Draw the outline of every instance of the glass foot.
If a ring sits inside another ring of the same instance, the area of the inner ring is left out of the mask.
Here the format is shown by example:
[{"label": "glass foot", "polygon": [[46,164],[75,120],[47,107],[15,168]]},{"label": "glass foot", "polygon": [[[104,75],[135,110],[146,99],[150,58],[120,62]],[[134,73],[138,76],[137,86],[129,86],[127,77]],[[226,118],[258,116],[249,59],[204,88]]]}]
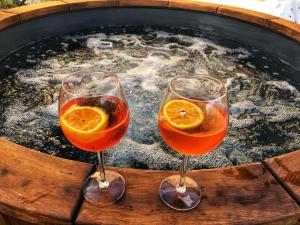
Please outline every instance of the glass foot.
[{"label": "glass foot", "polygon": [[117,201],[121,198],[125,191],[125,181],[123,177],[118,173],[110,170],[105,170],[106,180],[108,182],[101,182],[100,173],[101,172],[97,171],[90,176],[89,176],[85,182],[83,189],[83,194],[86,200],[92,203],[96,203],[107,204],[112,203]]},{"label": "glass foot", "polygon": [[163,202],[170,207],[177,210],[190,210],[194,208],[200,203],[201,199],[202,193],[196,182],[196,181],[189,177],[185,177],[185,185],[186,189],[184,191],[180,188],[178,188],[180,177],[179,175],[172,175],[163,180],[160,186],[160,191],[159,189],[160,196]]}]

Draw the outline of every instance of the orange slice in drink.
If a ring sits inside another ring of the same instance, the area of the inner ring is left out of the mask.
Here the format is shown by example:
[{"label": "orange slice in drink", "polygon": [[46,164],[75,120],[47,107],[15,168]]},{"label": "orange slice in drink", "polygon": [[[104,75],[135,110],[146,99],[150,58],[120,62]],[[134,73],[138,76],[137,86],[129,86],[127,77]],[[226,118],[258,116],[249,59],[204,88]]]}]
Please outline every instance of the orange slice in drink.
[{"label": "orange slice in drink", "polygon": [[203,122],[204,118],[204,114],[200,107],[192,102],[185,100],[179,99],[175,99],[177,100],[172,100],[166,103],[164,107],[163,108],[163,115],[168,123],[173,127],[178,129],[183,130],[193,129],[197,127]]},{"label": "orange slice in drink", "polygon": [[83,106],[75,105],[67,109],[64,113],[61,118],[61,125],[64,131],[73,138],[82,141],[86,142],[93,141],[98,138],[96,133],[103,130],[107,127],[108,121],[108,116],[106,112],[100,107]]}]

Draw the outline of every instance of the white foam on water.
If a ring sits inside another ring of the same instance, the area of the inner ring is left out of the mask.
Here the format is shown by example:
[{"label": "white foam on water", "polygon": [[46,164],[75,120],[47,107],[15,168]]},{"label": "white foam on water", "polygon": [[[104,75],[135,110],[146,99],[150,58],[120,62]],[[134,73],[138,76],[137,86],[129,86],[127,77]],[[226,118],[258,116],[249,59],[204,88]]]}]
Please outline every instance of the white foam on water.
[{"label": "white foam on water", "polygon": [[165,38],[163,39],[169,38],[174,36],[174,35],[168,32],[162,31],[155,31],[152,33],[156,34],[156,37],[159,38]]},{"label": "white foam on water", "polygon": [[252,54],[247,50],[243,48],[231,49],[226,48],[225,54],[226,53],[235,53],[237,54],[236,58],[240,60],[241,59],[245,59],[249,58]]},{"label": "white foam on water", "polygon": [[240,77],[246,79],[248,78],[248,75],[243,73],[237,73],[239,72],[236,73],[237,77]]},{"label": "white foam on water", "polygon": [[251,118],[238,118],[231,116],[229,122],[230,120],[230,124],[231,126],[229,127],[237,129],[245,128],[255,125],[256,121],[255,119]]},{"label": "white foam on water", "polygon": [[228,69],[226,70],[230,71],[234,71],[236,68],[236,66],[230,66],[226,68]]},{"label": "white foam on water", "polygon": [[63,43],[60,43],[62,47],[62,49],[66,50],[68,48],[69,44],[67,43],[61,42]]},{"label": "white foam on water", "polygon": [[293,106],[282,105],[278,104],[278,105],[267,107],[261,107],[257,110],[261,113],[268,116],[268,121],[271,122],[284,122],[293,119],[300,119],[300,108]]},{"label": "white foam on water", "polygon": [[244,101],[240,101],[236,103],[230,105],[231,113],[234,114],[240,115],[246,113],[247,111],[256,110],[258,108],[252,101],[246,100]]},{"label": "white foam on water", "polygon": [[[228,89],[230,104],[230,131],[242,132],[257,125],[257,121],[264,120],[271,124],[287,123],[292,119],[300,120],[300,109],[292,105],[300,102],[299,91],[286,81],[273,80],[269,75],[261,72],[252,72],[257,67],[248,62],[242,64],[240,59],[248,59],[252,54],[247,50],[240,47],[233,49],[219,45],[205,38],[189,36],[154,30],[148,27],[144,30],[149,33],[141,35],[135,34],[107,34],[101,33],[82,35],[64,36],[63,48],[68,48],[70,42],[80,42],[86,49],[81,49],[83,56],[79,55],[75,56],[68,53],[60,53],[59,57],[52,57],[43,61],[35,68],[19,70],[16,75],[19,81],[24,85],[33,85],[39,91],[51,88],[57,89],[52,94],[52,101],[44,105],[28,109],[22,102],[14,102],[5,109],[6,129],[13,133],[13,127],[18,127],[18,123],[33,121],[38,128],[50,126],[57,123],[58,108],[57,95],[60,84],[63,78],[70,74],[80,71],[109,71],[117,74],[128,97],[131,113],[131,126],[127,135],[114,150],[106,152],[108,165],[125,166],[135,166],[131,164],[147,164],[150,169],[175,168],[181,163],[177,154],[168,152],[162,145],[162,141],[157,126],[157,112],[168,81],[174,76],[192,73],[213,75],[219,74]],[[191,168],[205,167],[210,168],[234,165],[233,159],[243,163],[250,160],[246,152],[247,144],[229,133],[223,144],[215,151],[205,156],[194,157],[191,161]],[[285,101],[272,94],[262,97],[258,93],[262,90],[277,92],[274,87],[284,94],[293,94]],[[289,134],[294,140],[298,140],[300,136],[294,133]],[[238,149],[239,153],[228,154],[233,149]],[[262,146],[269,153],[270,146]],[[154,41],[150,42],[145,36],[151,37]],[[257,150],[252,145],[250,153]],[[27,60],[35,60],[30,55]]]},{"label": "white foam on water", "polygon": [[299,96],[299,92],[294,86],[290,84],[286,81],[267,81],[266,84],[277,87],[278,88],[285,91],[289,91],[294,94],[298,96]]},{"label": "white foam on water", "polygon": [[114,64],[112,60],[106,59],[102,59],[104,60],[100,60],[98,64],[98,65],[103,66],[108,66],[112,64]]},{"label": "white foam on water", "polygon": [[98,38],[89,38],[87,41],[87,47],[90,48],[94,48],[103,49],[101,50],[106,49],[111,49],[113,47],[113,43],[108,41],[99,40]]},{"label": "white foam on water", "polygon": [[124,137],[119,144],[123,148],[119,150],[118,146],[112,149],[111,154],[106,159],[109,165],[119,165],[119,162],[132,163],[129,161],[133,161],[136,163],[142,163],[146,165],[151,169],[168,168],[173,167],[180,164],[180,159],[176,157],[172,157],[168,154],[161,148],[159,143],[150,144],[144,144],[138,143],[134,141],[127,137]]},{"label": "white foam on water", "polygon": [[27,84],[31,84],[38,85],[35,87],[43,87],[47,85],[49,81],[52,74],[46,73],[40,74],[36,71],[21,71],[16,73],[16,77],[22,82]]},{"label": "white foam on water", "polygon": [[36,110],[36,112],[40,112],[44,114],[45,116],[49,116],[56,117],[58,116],[58,101],[57,99],[54,103],[45,107],[38,107]]},{"label": "white foam on water", "polygon": [[5,119],[5,122],[6,126],[12,126],[15,124],[19,123],[20,121],[27,120],[32,118],[32,115],[31,115],[26,112],[27,110],[27,108],[19,101],[17,100],[13,103],[15,104],[10,104],[10,105],[6,107],[4,115]]},{"label": "white foam on water", "polygon": [[249,62],[248,62],[245,64],[253,69],[256,69],[256,66]]},{"label": "white foam on water", "polygon": [[225,84],[225,85],[227,88],[233,85],[233,82],[236,80],[233,78],[227,78]]},{"label": "white foam on water", "polygon": [[157,85],[158,83],[161,79],[162,78],[158,76],[159,70],[165,67],[171,67],[175,65],[181,60],[184,58],[182,57],[172,56],[168,59],[155,56],[148,55],[148,57],[144,58],[141,62],[141,59],[137,60],[131,61],[132,63],[136,63],[138,66],[131,69],[123,73],[118,74],[120,78],[124,81],[123,84],[127,86],[138,85],[139,83],[143,90],[148,91],[158,91],[159,89]]}]

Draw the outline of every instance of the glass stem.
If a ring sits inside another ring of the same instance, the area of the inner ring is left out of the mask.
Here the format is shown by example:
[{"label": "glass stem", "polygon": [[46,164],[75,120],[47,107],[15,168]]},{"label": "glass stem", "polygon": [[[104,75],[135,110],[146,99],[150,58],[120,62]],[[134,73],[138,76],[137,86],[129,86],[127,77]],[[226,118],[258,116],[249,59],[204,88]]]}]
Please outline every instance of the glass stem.
[{"label": "glass stem", "polygon": [[184,155],[180,169],[180,180],[178,186],[176,188],[177,192],[182,193],[186,192],[185,181],[186,174],[188,161],[189,160],[189,156],[185,155]]},{"label": "glass stem", "polygon": [[104,167],[104,163],[103,152],[101,151],[97,153],[98,159],[98,167],[97,169],[100,174],[100,178],[99,176],[98,180],[100,188],[107,188],[109,184],[106,179],[105,169]]}]

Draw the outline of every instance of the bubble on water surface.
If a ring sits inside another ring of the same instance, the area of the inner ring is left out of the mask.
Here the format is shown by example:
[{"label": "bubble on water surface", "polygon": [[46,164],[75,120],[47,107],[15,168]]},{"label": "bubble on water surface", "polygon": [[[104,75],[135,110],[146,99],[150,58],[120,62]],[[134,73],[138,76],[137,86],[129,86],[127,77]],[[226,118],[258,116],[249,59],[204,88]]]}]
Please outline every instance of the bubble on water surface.
[{"label": "bubble on water surface", "polygon": [[160,136],[157,124],[157,116],[161,100],[169,80],[177,75],[200,74],[207,74],[220,79],[227,85],[229,97],[230,125],[225,141],[209,155],[191,157],[189,168],[208,168],[230,166],[264,159],[300,148],[300,96],[297,84],[287,79],[298,73],[285,62],[268,55],[261,51],[218,36],[213,28],[207,27],[201,31],[195,31],[187,29],[164,27],[142,27],[126,26],[124,27],[105,27],[95,30],[61,36],[41,41],[27,46],[0,62],[2,66],[0,85],[0,123],[1,127],[0,134],[15,142],[50,154],[87,162],[94,162],[95,155],[77,149],[68,143],[59,128],[58,115],[58,94],[62,79],[71,74],[78,72],[108,71],[117,74],[124,88],[131,111],[130,126],[126,136],[117,146],[105,152],[107,164],[115,166],[154,169],[174,169],[179,166],[181,155],[168,148]]}]

